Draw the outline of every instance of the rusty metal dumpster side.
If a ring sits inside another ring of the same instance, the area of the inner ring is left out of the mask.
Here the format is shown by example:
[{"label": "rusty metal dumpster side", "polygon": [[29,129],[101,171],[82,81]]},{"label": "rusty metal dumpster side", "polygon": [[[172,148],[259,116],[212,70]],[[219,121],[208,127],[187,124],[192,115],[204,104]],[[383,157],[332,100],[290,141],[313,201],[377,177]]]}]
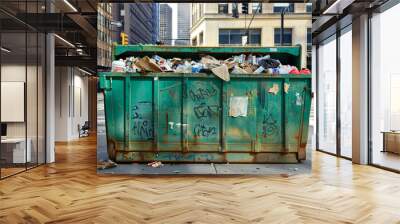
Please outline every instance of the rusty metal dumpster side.
[{"label": "rusty metal dumpster side", "polygon": [[[294,75],[267,76],[253,75],[231,75],[231,82],[225,82],[208,74],[151,73],[144,76],[139,74],[113,73],[100,73],[100,88],[104,90],[105,98],[106,124],[109,152],[110,157],[118,162],[145,162],[157,160],[167,162],[198,162],[205,163],[209,162],[222,163],[228,162],[241,163],[294,163],[304,159],[308,133],[308,125],[311,101],[311,77]],[[246,101],[246,114],[239,116],[233,116],[229,112],[237,98]]]}]

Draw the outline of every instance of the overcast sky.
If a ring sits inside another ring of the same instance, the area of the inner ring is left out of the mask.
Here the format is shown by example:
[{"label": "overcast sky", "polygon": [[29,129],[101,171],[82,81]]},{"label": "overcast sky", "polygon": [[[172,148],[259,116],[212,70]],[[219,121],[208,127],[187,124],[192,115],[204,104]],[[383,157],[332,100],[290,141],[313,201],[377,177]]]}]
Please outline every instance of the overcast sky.
[{"label": "overcast sky", "polygon": [[177,38],[177,3],[167,3],[172,9],[172,18],[173,16],[172,21],[173,25],[172,26],[172,37],[173,39]]}]

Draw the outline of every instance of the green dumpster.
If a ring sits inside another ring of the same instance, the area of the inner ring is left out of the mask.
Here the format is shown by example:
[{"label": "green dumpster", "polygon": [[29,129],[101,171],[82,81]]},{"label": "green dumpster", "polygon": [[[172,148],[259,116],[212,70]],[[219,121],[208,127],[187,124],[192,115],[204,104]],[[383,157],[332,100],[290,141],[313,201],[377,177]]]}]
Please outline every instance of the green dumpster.
[{"label": "green dumpster", "polygon": [[[109,157],[117,162],[146,162],[157,161],[168,162],[209,163],[296,163],[306,159],[306,150],[311,100],[311,75],[293,75],[283,74],[279,75],[231,74],[231,81],[225,82],[212,74],[200,73],[193,74],[167,73],[150,73],[146,74],[105,72],[99,73],[100,89],[104,92],[106,121],[107,143]],[[254,47],[173,47],[132,45],[134,46],[115,46],[114,59],[130,56],[159,55],[163,57],[188,57],[195,58],[205,54],[220,58],[245,53],[269,54],[283,62],[299,66],[301,49],[297,46],[272,48]]]}]

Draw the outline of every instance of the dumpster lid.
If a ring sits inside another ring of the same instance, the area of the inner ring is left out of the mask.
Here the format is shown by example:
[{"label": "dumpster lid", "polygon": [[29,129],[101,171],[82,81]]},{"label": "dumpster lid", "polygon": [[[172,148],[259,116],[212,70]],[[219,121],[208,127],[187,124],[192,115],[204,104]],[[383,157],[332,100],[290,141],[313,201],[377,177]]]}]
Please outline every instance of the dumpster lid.
[{"label": "dumpster lid", "polygon": [[214,47],[203,47],[181,46],[151,45],[116,45],[114,48],[114,58],[115,60],[132,56],[138,57],[158,55],[165,58],[171,58],[175,57],[182,58],[190,58],[193,60],[198,60],[205,55],[210,55],[218,59],[226,59],[235,55],[245,54],[262,55],[270,54],[271,58],[280,60],[282,64],[287,64],[294,65],[299,68],[301,68],[301,45],[280,47],[238,47],[234,46]]}]

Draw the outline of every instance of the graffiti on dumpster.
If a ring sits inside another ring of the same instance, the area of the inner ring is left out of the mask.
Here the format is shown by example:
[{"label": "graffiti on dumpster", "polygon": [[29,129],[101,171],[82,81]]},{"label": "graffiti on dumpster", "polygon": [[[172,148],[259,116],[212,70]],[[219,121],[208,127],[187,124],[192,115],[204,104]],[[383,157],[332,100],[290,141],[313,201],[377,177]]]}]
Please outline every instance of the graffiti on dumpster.
[{"label": "graffiti on dumpster", "polygon": [[217,94],[217,90],[212,86],[211,87],[207,87],[203,88],[201,87],[189,90],[189,95],[193,102],[204,100],[212,97],[216,95]]},{"label": "graffiti on dumpster", "polygon": [[268,113],[264,114],[262,124],[262,135],[265,139],[268,136],[272,136],[277,134],[279,133],[279,129],[277,120],[273,119],[273,117],[271,113],[267,114]]},{"label": "graffiti on dumpster", "polygon": [[211,118],[212,115],[218,113],[219,106],[217,105],[208,105],[205,103],[201,103],[200,105],[196,106],[193,107],[194,112],[195,116],[199,119],[206,118]]},{"label": "graffiti on dumpster", "polygon": [[142,138],[151,139],[153,136],[153,131],[152,124],[147,120],[137,120],[133,122],[133,128],[132,126],[133,134],[133,135],[138,136]]},{"label": "graffiti on dumpster", "polygon": [[132,106],[131,113],[132,124],[132,128],[131,128],[133,136],[136,136],[145,139],[152,139],[153,137],[153,126],[151,118],[152,116],[152,103],[147,101],[144,101],[140,102],[136,103],[138,104]]},{"label": "graffiti on dumpster", "polygon": [[202,124],[196,124],[194,128],[194,135],[196,136],[205,137],[209,137],[217,134],[217,130],[216,127],[210,125]]},{"label": "graffiti on dumpster", "polygon": [[193,111],[194,119],[192,124],[193,132],[194,137],[201,137],[206,138],[217,135],[218,127],[214,125],[215,122],[213,118],[218,117],[219,111],[220,106],[214,103],[210,103],[211,99],[210,98],[217,96],[218,92],[216,88],[212,85],[195,85],[188,90],[189,97],[193,103],[192,109]]}]

